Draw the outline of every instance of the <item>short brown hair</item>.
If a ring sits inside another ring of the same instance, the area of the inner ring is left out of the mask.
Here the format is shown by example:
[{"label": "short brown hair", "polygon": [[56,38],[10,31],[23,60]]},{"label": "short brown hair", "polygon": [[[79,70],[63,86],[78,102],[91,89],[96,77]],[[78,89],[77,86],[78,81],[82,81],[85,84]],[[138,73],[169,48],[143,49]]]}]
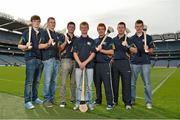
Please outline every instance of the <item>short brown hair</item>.
[{"label": "short brown hair", "polygon": [[87,26],[89,30],[89,24],[85,21],[84,21],[80,23],[80,27],[83,26]]},{"label": "short brown hair", "polygon": [[118,25],[124,25],[125,29],[126,28],[126,24],[123,22],[119,22]]},{"label": "short brown hair", "polygon": [[31,22],[34,20],[40,20],[41,21],[40,17],[37,15],[33,15],[31,18]]},{"label": "short brown hair", "polygon": [[49,21],[50,20],[55,20],[55,18],[53,17],[49,17],[47,20],[48,23]]},{"label": "short brown hair", "polygon": [[71,25],[75,26],[75,23],[71,21],[69,23],[68,21],[67,28],[70,24]]},{"label": "short brown hair", "polygon": [[106,27],[104,23],[99,23],[97,27],[97,28],[100,27],[104,27],[106,31]]},{"label": "short brown hair", "polygon": [[139,20],[136,21],[135,24],[140,24],[144,25],[143,21],[139,19]]}]

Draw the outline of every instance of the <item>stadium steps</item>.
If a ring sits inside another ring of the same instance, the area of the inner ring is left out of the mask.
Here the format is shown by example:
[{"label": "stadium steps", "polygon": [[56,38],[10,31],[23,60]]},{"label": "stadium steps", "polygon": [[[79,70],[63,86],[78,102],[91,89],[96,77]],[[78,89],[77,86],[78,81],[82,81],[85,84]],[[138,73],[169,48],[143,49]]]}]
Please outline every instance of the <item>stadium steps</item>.
[{"label": "stadium steps", "polygon": [[25,64],[24,58],[19,58],[21,57],[14,56],[14,58],[23,64]]},{"label": "stadium steps", "polygon": [[[22,64],[19,60],[16,60],[16,58],[10,55],[0,55],[0,58],[7,62],[7,63],[11,65],[15,65],[15,64]],[[24,64],[24,63],[23,64]]]},{"label": "stadium steps", "polygon": [[176,67],[180,66],[180,60],[170,60],[169,63],[169,67]]},{"label": "stadium steps", "polygon": [[6,65],[7,63],[1,59],[0,60],[0,65]]},{"label": "stadium steps", "polygon": [[[0,60],[7,64],[12,64],[8,62],[7,61],[0,57]],[[3,63],[3,65],[4,65],[4,64]]]},{"label": "stadium steps", "polygon": [[160,60],[156,61],[156,62],[154,66],[159,67],[168,67],[168,60]]}]

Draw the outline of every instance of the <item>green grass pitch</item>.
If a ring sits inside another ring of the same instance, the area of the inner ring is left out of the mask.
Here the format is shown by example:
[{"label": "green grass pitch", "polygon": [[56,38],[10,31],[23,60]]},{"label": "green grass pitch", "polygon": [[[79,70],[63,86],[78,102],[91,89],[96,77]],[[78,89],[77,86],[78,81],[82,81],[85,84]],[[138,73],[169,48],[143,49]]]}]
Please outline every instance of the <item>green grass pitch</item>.
[{"label": "green grass pitch", "polygon": [[[103,105],[95,107],[95,111],[89,111],[86,113],[82,113],[78,111],[75,111],[72,109],[74,105],[70,103],[69,98],[69,79],[67,82],[67,104],[66,108],[60,108],[59,105],[60,98],[59,95],[59,87],[60,79],[58,79],[58,82],[56,94],[56,99],[57,105],[52,108],[46,108],[42,106],[35,106],[36,108],[32,110],[25,110],[23,106],[24,79],[25,77],[25,67],[0,67],[0,119],[3,119],[7,118],[12,119],[12,118],[17,119],[39,119],[37,118],[46,119],[70,119],[74,118],[79,119],[118,119],[122,118],[129,119],[137,119],[141,118],[146,119],[164,119],[162,118],[171,119],[176,118],[176,119],[180,118],[180,69],[174,68],[152,68],[151,72],[151,76],[153,95],[153,110],[148,110],[145,108],[143,83],[139,76],[137,84],[137,97],[136,104],[132,110],[126,110],[123,105],[121,96],[120,94],[119,103],[121,103],[111,111],[106,111],[106,105],[105,96],[103,90]],[[42,100],[43,98],[43,86],[42,84],[43,80],[42,78],[39,90],[39,95]],[[94,97],[95,95],[95,90],[93,89]],[[121,87],[120,92],[121,94]]]}]

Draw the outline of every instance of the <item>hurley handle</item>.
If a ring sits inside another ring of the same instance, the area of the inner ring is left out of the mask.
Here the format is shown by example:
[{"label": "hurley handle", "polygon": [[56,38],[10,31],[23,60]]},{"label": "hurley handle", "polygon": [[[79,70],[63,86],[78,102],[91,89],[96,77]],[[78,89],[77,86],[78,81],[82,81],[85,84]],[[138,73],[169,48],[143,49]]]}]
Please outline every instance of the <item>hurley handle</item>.
[{"label": "hurley handle", "polygon": [[29,26],[29,30],[28,43],[28,49],[31,49],[32,47],[30,44],[31,40],[31,36],[32,28],[33,27]]},{"label": "hurley handle", "polygon": [[[147,26],[145,24],[143,29],[144,35],[144,45],[147,46],[147,32],[146,34],[147,30]],[[149,52],[146,48],[145,51],[147,54]]]},{"label": "hurley handle", "polygon": [[84,88],[85,76],[85,67],[82,71],[82,90],[81,97],[81,101],[84,101],[85,99],[85,94],[84,96],[85,92]]},{"label": "hurley handle", "polygon": [[51,36],[50,32],[48,28],[46,28],[48,35],[51,40],[53,40],[52,43],[53,47],[55,44],[55,43]]}]

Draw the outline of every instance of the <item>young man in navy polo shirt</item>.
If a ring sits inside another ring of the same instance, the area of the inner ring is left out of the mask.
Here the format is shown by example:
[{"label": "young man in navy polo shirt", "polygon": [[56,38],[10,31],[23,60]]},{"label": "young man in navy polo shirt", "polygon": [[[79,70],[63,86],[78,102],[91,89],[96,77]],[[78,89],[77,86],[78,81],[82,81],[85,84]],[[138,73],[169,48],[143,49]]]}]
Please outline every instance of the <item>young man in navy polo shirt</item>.
[{"label": "young man in navy polo shirt", "polygon": [[[137,20],[135,23],[135,27],[136,31],[135,35],[134,35],[130,38],[130,42],[135,44],[137,48],[137,53],[131,56],[131,68],[132,72],[131,89],[131,101],[133,105],[135,103],[136,93],[136,83],[138,76],[139,72],[141,75],[141,77],[144,83],[144,89],[145,95],[146,107],[149,109],[153,108],[152,107],[152,96],[151,89],[150,72],[151,65],[150,62],[150,54],[152,54],[154,46],[153,41],[151,36],[147,35],[147,45],[144,44],[144,36],[143,29],[144,25],[142,20]],[[149,51],[147,52],[145,52],[145,49]]]},{"label": "young man in navy polo shirt", "polygon": [[[47,20],[47,29],[49,30],[50,36],[49,35],[47,30],[45,30],[45,39],[40,42],[39,48],[42,49],[42,58],[44,66],[44,106],[47,107],[52,107],[55,102],[54,99],[56,98],[54,98],[56,87],[58,74],[59,72],[59,63],[60,65],[59,56],[59,49],[61,45],[63,42],[64,36],[63,35],[56,32],[55,32],[54,28],[55,30],[56,23],[55,18],[51,17],[50,16]],[[52,43],[54,42],[55,44]]]},{"label": "young man in navy polo shirt", "polygon": [[106,99],[107,103],[107,108],[105,109],[109,110],[113,109],[113,92],[112,87],[111,72],[111,68],[110,63],[112,56],[114,53],[114,46],[112,38],[108,37],[107,37],[101,47],[100,44],[103,39],[105,35],[106,27],[104,23],[100,23],[97,27],[97,29],[99,36],[96,40],[95,38],[96,45],[96,49],[95,66],[95,75],[94,79],[96,91],[96,95],[97,99],[96,98],[95,104],[101,104],[102,102],[102,95],[101,90],[102,82],[103,82],[105,90]]},{"label": "young man in navy polo shirt", "polygon": [[[35,106],[31,103],[38,104],[42,104],[43,102],[38,97],[38,91],[39,83],[42,71],[42,67],[43,67],[41,60],[41,52],[38,47],[39,46],[39,42],[44,39],[44,37],[43,30],[42,30],[39,28],[41,20],[39,16],[35,15],[31,17],[31,26],[32,24],[31,37],[30,42],[28,42],[29,36],[29,30],[27,30],[23,32],[21,41],[19,43],[18,48],[24,51],[25,51],[26,70],[26,75],[24,92],[25,106],[26,109],[33,109]],[[33,47],[28,47],[31,46]]]},{"label": "young man in navy polo shirt", "polygon": [[112,75],[114,98],[114,102],[117,106],[118,102],[119,90],[119,80],[121,76],[122,90],[122,98],[125,105],[126,109],[131,109],[131,73],[129,59],[129,55],[127,55],[131,52],[136,52],[137,50],[137,49],[132,47],[129,45],[128,44],[129,39],[127,36],[127,39],[125,34],[126,28],[126,26],[124,22],[120,22],[117,27],[118,35],[114,38],[113,39],[115,47],[116,48],[114,52],[115,52],[113,58],[112,71]]},{"label": "young man in navy polo shirt", "polygon": [[95,44],[93,39],[92,39],[88,36],[89,24],[86,22],[82,22],[80,25],[81,36],[74,41],[73,48],[73,52],[74,58],[76,62],[75,74],[76,86],[76,104],[74,108],[72,109],[77,110],[79,107],[81,98],[82,86],[82,78],[83,70],[85,70],[85,73],[86,77],[85,77],[87,81],[85,83],[87,84],[85,85],[86,91],[86,103],[87,103],[90,110],[92,110],[94,109],[92,105],[92,90],[93,74],[93,70],[94,64],[93,59],[95,56]]},{"label": "young man in navy polo shirt", "polygon": [[73,22],[69,22],[67,25],[67,30],[68,30],[67,34],[66,34],[70,42],[69,44],[66,40],[65,43],[65,45],[64,43],[61,49],[61,74],[60,91],[60,96],[61,98],[60,107],[65,107],[66,103],[66,83],[68,75],[70,76],[70,100],[73,104],[75,101],[75,94],[76,96],[75,91],[76,91],[75,76],[75,61],[73,55],[73,44],[75,39],[77,39],[78,38],[74,35],[75,27],[75,23]]}]

